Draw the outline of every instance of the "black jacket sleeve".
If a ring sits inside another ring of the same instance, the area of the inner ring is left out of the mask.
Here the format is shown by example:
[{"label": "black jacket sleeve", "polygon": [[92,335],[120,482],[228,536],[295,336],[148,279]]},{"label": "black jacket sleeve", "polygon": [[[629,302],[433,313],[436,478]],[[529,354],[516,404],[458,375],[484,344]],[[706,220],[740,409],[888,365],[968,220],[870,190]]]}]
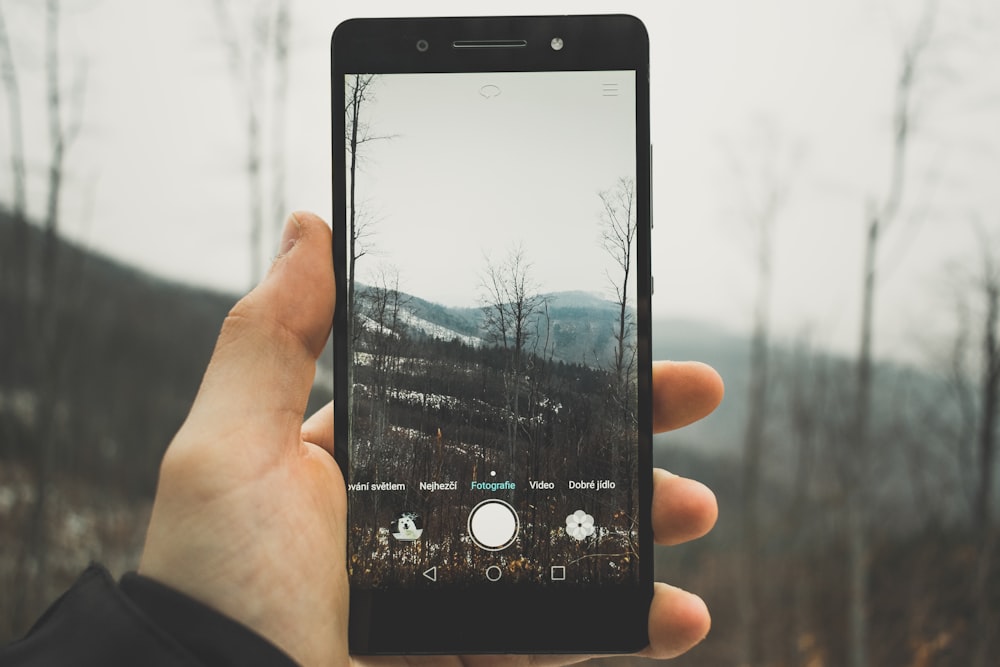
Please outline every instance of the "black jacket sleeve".
[{"label": "black jacket sleeve", "polygon": [[155,581],[136,574],[125,575],[119,587],[103,567],[92,564],[78,579],[39,619],[24,638],[0,650],[0,667],[120,666],[167,667],[296,667],[290,657],[265,639],[238,623],[200,603]]}]

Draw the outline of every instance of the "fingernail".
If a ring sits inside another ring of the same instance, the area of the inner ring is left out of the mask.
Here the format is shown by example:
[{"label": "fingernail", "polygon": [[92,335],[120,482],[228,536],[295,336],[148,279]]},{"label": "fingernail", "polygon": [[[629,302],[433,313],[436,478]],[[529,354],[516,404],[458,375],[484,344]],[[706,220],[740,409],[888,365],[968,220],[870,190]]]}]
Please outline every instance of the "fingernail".
[{"label": "fingernail", "polygon": [[286,255],[295,245],[299,239],[301,230],[300,224],[293,212],[287,219],[283,231],[280,247],[279,256]]}]

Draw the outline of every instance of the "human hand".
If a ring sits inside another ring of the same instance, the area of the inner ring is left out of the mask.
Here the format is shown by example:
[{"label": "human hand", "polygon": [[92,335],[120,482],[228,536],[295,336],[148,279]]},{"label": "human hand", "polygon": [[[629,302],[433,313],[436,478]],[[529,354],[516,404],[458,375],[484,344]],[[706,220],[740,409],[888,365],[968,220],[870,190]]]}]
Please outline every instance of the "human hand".
[{"label": "human hand", "polygon": [[[295,213],[287,220],[280,253],[264,280],[229,312],[191,413],[166,452],[139,572],[170,586],[250,627],[305,666],[347,663],[348,582],[346,572],[346,492],[343,478],[333,458],[333,406],[328,406],[302,424],[317,359],[329,335],[335,299],[330,230],[322,220],[310,214]],[[716,372],[703,364],[659,362],[653,368],[654,431],[675,429],[709,414],[721,400],[723,386]],[[713,526],[718,511],[713,493],[701,484],[657,470],[654,475],[653,526],[657,544],[676,544],[701,536]],[[650,645],[641,655],[662,658],[681,654],[707,635],[710,619],[703,601],[691,594],[658,582],[650,611]],[[565,664],[587,658],[576,656],[475,656],[463,659],[434,656],[403,659],[410,662],[498,664]],[[362,658],[364,664],[387,664],[400,658]]]}]

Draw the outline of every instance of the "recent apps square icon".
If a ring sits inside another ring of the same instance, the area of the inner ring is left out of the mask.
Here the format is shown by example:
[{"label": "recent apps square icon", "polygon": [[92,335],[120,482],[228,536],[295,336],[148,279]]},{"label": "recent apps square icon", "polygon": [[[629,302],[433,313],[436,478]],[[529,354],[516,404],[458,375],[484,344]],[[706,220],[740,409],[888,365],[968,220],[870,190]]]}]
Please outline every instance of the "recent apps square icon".
[{"label": "recent apps square icon", "polygon": [[423,525],[421,517],[416,512],[403,512],[393,521],[390,527],[390,532],[396,540],[403,541],[415,541],[419,539],[423,531]]}]

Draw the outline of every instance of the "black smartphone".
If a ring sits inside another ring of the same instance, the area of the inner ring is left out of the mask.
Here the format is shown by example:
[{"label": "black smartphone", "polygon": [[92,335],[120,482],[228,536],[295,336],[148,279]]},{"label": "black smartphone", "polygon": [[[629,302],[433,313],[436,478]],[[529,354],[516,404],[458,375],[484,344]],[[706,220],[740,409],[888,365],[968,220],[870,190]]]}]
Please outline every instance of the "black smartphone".
[{"label": "black smartphone", "polygon": [[354,653],[401,654],[630,652],[645,647],[652,589],[650,347],[650,180],[648,40],[643,24],[632,16],[353,19],[338,26],[332,38],[334,245],[337,292],[334,345],[336,455],[348,485],[348,565],[351,584],[349,646]]}]

